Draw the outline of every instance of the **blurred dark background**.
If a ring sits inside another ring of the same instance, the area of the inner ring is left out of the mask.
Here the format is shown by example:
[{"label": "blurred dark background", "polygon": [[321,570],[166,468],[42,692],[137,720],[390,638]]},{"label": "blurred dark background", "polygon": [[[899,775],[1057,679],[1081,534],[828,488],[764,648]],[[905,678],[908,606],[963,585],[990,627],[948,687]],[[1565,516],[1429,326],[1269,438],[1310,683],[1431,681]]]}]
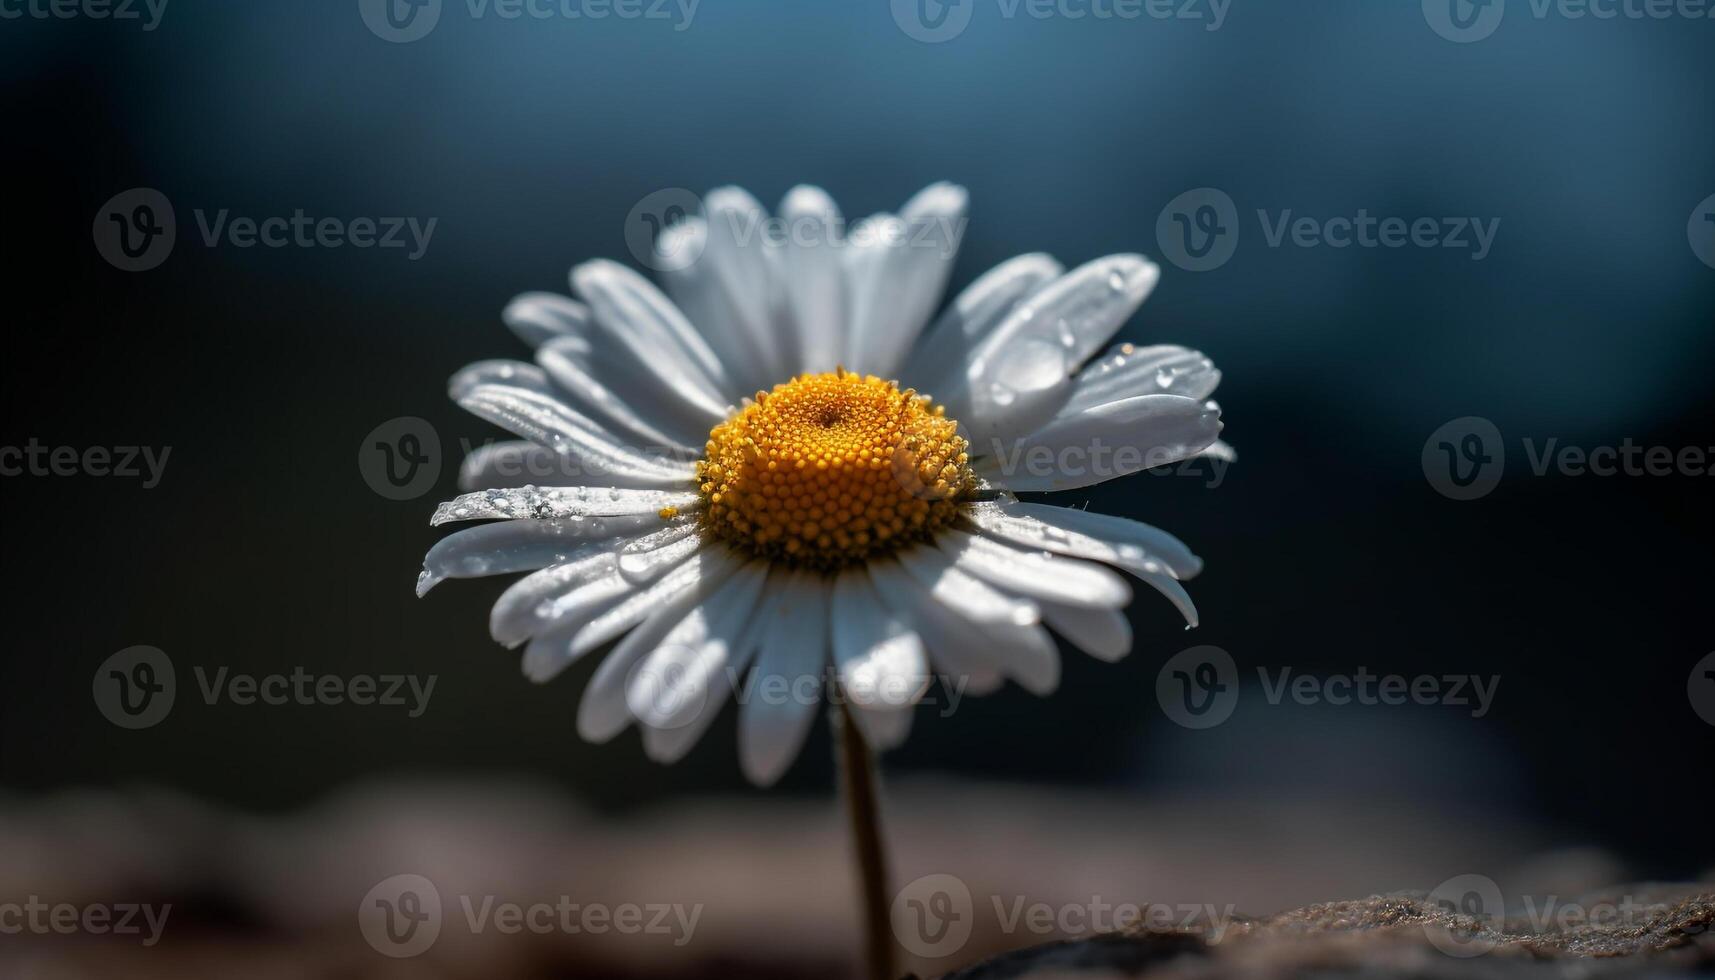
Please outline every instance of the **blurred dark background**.
[{"label": "blurred dark background", "polygon": [[[1715,447],[1715,274],[1688,242],[1687,223],[1715,187],[1715,20],[1539,17],[1517,0],[1493,36],[1461,45],[1437,35],[1417,2],[1233,3],[1222,21],[1004,16],[995,0],[965,0],[969,27],[943,44],[915,40],[885,2],[702,0],[691,19],[504,19],[449,0],[427,37],[391,44],[366,27],[354,0],[259,4],[172,0],[156,28],[84,17],[0,20],[8,321],[0,446],[171,446],[163,480],[15,475],[0,479],[0,557],[6,612],[0,674],[0,799],[17,812],[73,792],[159,787],[231,812],[283,815],[382,782],[507,778],[548,786],[611,818],[738,796],[751,810],[831,803],[833,753],[821,730],[777,790],[751,791],[738,774],[731,709],[685,761],[669,769],[646,762],[635,734],[590,747],[572,729],[578,693],[594,662],[539,688],[486,636],[486,611],[504,581],[449,582],[421,601],[412,595],[434,501],[453,495],[457,446],[498,435],[446,401],[444,379],[467,361],[525,355],[497,313],[519,291],[564,288],[567,267],[599,255],[627,262],[626,217],[652,191],[741,183],[769,205],[799,181],[827,187],[850,217],[890,208],[938,178],[968,186],[973,209],[952,289],[1013,254],[1043,249],[1070,265],[1119,250],[1161,256],[1156,217],[1182,191],[1215,186],[1235,200],[1243,229],[1233,259],[1208,273],[1173,266],[1121,339],[1195,346],[1224,370],[1218,398],[1240,460],[1221,479],[1137,477],[1057,500],[1140,518],[1176,533],[1208,561],[1192,588],[1205,625],[1187,634],[1167,603],[1139,594],[1134,654],[1116,666],[1068,653],[1061,692],[1043,701],[1012,687],[940,719],[928,708],[887,772],[915,784],[1004,783],[1021,799],[1087,794],[1240,808],[1271,800],[1392,814],[1443,813],[1456,833],[1523,824],[1537,847],[1600,847],[1638,877],[1693,878],[1711,866],[1712,727],[1692,710],[1686,678],[1715,644],[1710,605],[1710,476],[1532,476],[1521,443]],[[191,665],[250,673],[437,674],[429,710],[202,704]],[[240,215],[407,216],[438,221],[420,260],[399,249],[205,247],[193,211]],[[1269,705],[1255,683],[1258,666],[1307,674],[1498,675],[1494,707]],[[1255,213],[1499,219],[1493,250],[1268,247]],[[109,725],[91,700],[91,673],[116,650],[160,646],[178,665],[180,694],[171,718],[142,732]],[[1199,732],[1170,723],[1155,697],[1165,658],[1202,642],[1231,652],[1248,686],[1231,722]],[[124,273],[98,255],[90,229],[105,201],[136,186],[159,189],[177,209],[178,243],[158,269]],[[1482,500],[1448,500],[1427,481],[1419,458],[1432,431],[1461,415],[1491,419],[1506,440],[1507,474]],[[434,492],[398,502],[372,492],[356,465],[367,432],[400,415],[430,420],[445,454]]]}]

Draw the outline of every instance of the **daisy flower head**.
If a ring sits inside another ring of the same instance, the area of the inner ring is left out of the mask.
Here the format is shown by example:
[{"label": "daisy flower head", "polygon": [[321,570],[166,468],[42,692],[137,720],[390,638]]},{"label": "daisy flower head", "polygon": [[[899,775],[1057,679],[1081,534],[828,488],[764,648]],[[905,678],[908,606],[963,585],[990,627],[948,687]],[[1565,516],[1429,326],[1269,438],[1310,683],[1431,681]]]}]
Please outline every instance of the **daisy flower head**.
[{"label": "daisy flower head", "polygon": [[1139,255],[1108,255],[1068,271],[1047,254],[1023,254],[982,275],[936,315],[966,218],[964,189],[936,183],[890,213],[847,226],[831,197],[812,186],[792,189],[772,216],[746,192],[728,187],[707,194],[696,213],[662,231],[653,252],[666,292],[623,265],[596,259],[571,270],[572,297],[533,292],[514,299],[502,316],[535,358],[477,362],[452,377],[451,396],[464,408],[520,437],[476,449],[461,466],[461,495],[437,508],[432,523],[491,521],[449,535],[428,552],[418,594],[447,578],[528,572],[495,602],[489,626],[498,643],[522,648],[526,676],[544,683],[581,658],[606,649],[577,708],[581,736],[602,742],[636,721],[650,757],[671,762],[686,753],[737,691],[741,768],[754,783],[772,784],[797,755],[821,700],[839,698],[870,747],[891,748],[905,738],[913,707],[937,672],[985,694],[1009,679],[1042,696],[1057,687],[1060,661],[1050,631],[1105,661],[1129,652],[1127,573],[1165,595],[1194,626],[1198,615],[1180,582],[1196,574],[1201,562],[1171,534],[1129,519],[1019,501],[1014,493],[1075,489],[1200,454],[1227,454],[1212,393],[1220,374],[1203,354],[1177,346],[1107,345],[1156,284],[1160,269]]}]

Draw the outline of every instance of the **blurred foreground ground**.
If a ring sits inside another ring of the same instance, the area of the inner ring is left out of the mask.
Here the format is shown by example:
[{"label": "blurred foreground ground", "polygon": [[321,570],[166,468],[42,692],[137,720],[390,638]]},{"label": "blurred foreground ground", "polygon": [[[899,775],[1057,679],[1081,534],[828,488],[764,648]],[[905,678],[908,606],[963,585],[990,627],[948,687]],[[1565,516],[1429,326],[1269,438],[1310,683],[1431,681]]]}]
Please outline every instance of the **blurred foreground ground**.
[{"label": "blurred foreground ground", "polygon": [[[0,929],[0,978],[26,980],[91,977],[173,978],[834,977],[849,975],[859,941],[843,826],[836,802],[772,794],[699,800],[627,815],[599,815],[569,799],[512,782],[374,786],[283,817],[245,816],[156,790],[7,800],[0,809]],[[1632,879],[1624,863],[1598,852],[1567,848],[1547,832],[1426,806],[1271,799],[1135,798],[1070,790],[920,779],[894,785],[885,802],[898,898],[895,911],[910,970],[934,977],[1012,950],[1114,930],[1245,932],[1247,919],[1323,902],[1432,890],[1451,880],[1494,883],[1507,906],[1544,928],[1590,912],[1576,897]],[[157,940],[83,928],[85,911],[169,905]],[[424,894],[403,905],[399,876],[422,876],[439,897],[438,931],[429,937]],[[32,928],[19,910],[34,899],[42,926]],[[427,939],[432,940],[412,958],[383,956]],[[1463,962],[1492,970],[1505,952]],[[1465,969],[1448,956],[1438,976]]]}]

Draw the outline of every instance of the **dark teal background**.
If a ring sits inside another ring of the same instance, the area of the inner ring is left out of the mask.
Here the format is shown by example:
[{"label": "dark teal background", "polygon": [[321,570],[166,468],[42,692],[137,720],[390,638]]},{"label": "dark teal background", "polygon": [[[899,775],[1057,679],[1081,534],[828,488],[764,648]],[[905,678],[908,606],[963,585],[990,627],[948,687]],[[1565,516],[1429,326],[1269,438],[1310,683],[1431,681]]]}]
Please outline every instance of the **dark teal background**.
[{"label": "dark teal background", "polygon": [[[741,787],[730,711],[686,762],[667,770],[645,762],[634,735],[602,748],[580,743],[571,722],[586,666],[546,688],[529,685],[484,628],[499,582],[449,583],[421,602],[411,596],[434,500],[454,493],[450,463],[435,495],[394,503],[368,490],[354,463],[365,433],[396,415],[427,417],[449,447],[495,434],[445,401],[444,378],[476,358],[523,355],[497,314],[518,291],[562,288],[567,267],[597,255],[627,261],[624,220],[651,191],[742,183],[770,205],[798,181],[824,185],[852,217],[895,206],[931,180],[964,183],[974,205],[953,288],[1015,253],[1045,249],[1070,264],[1119,250],[1158,254],[1156,216],[1181,191],[1212,185],[1234,198],[1245,227],[1234,260],[1206,274],[1173,267],[1123,338],[1199,347],[1226,372],[1218,397],[1241,460],[1213,490],[1194,479],[1134,478],[1060,500],[1140,518],[1178,533],[1209,562],[1192,588],[1206,625],[1186,635],[1165,602],[1139,595],[1135,653],[1117,667],[1069,654],[1062,692],[1043,702],[1012,689],[939,720],[927,711],[890,769],[1141,790],[1361,798],[1536,821],[1567,842],[1604,844],[1665,878],[1710,866],[1708,758],[1715,734],[1687,705],[1686,672],[1715,645],[1710,609],[1711,477],[1531,477],[1519,441],[1711,447],[1715,277],[1686,241],[1691,211],[1715,189],[1715,21],[1536,18],[1517,0],[1492,38],[1461,46],[1434,34],[1417,2],[1234,0],[1224,23],[1007,17],[980,0],[965,33],[941,45],[913,41],[881,0],[701,1],[692,22],[474,19],[452,0],[428,37],[390,45],[366,29],[353,2],[170,2],[158,30],[105,21],[0,20],[8,316],[0,444],[172,445],[161,487],[87,477],[0,480],[6,650],[0,661],[0,790],[25,795],[74,786],[157,782],[245,807],[295,807],[348,784],[401,774],[528,773],[616,808]],[[1447,707],[1255,708],[1206,733],[1169,725],[1154,699],[1159,663],[1195,642],[1223,646],[1245,671],[1500,674],[1496,710],[1481,720]],[[192,663],[252,672],[436,672],[430,712],[202,707],[189,690]],[[190,212],[222,208],[253,215],[408,215],[439,220],[428,253],[202,248]],[[1254,212],[1470,217],[1501,220],[1493,251],[1268,248]],[[159,645],[181,666],[181,707],[159,728],[133,734],[108,726],[89,701],[90,672],[114,650]],[[160,189],[179,210],[179,245],[159,270],[118,273],[91,247],[91,218],[110,196],[138,185]],[[1514,454],[1496,493],[1462,504],[1436,494],[1419,468],[1424,439],[1449,418],[1491,418]],[[828,738],[819,731],[779,793],[828,794]]]}]

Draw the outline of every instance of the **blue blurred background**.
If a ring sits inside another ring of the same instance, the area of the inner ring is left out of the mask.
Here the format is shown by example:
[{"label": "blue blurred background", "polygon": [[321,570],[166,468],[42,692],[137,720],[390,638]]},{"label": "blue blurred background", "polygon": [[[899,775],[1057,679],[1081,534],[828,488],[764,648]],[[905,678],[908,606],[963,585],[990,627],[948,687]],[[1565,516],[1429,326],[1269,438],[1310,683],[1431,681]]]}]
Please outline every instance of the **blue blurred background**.
[{"label": "blue blurred background", "polygon": [[[951,288],[1016,253],[1047,250],[1068,264],[1134,250],[1163,261],[1161,286],[1120,337],[1200,348],[1225,372],[1218,398],[1240,460],[1220,479],[1139,477],[1058,498],[1171,529],[1208,561],[1192,588],[1205,625],[1188,635],[1165,603],[1139,597],[1134,654],[1116,666],[1069,654],[1061,693],[1042,701],[1012,687],[942,720],[927,708],[887,772],[920,786],[1002,783],[1021,801],[1084,794],[1181,801],[1194,816],[1288,800],[1325,813],[1430,814],[1451,834],[1524,826],[1524,847],[1596,847],[1636,876],[1691,878],[1715,864],[1708,828],[1714,731],[1688,705],[1687,674],[1714,647],[1709,476],[1532,476],[1520,444],[1714,446],[1715,273],[1687,234],[1715,187],[1715,19],[1572,18],[1513,0],[1491,36],[1451,40],[1418,2],[1267,2],[1179,0],[1169,16],[1099,17],[1080,1],[1041,18],[1007,1],[708,1],[637,17],[507,17],[447,0],[428,34],[402,42],[367,27],[357,0],[224,3],[171,0],[157,23],[27,16],[0,21],[9,319],[0,444],[173,446],[159,488],[113,478],[0,479],[7,652],[0,661],[0,786],[19,813],[73,791],[159,786],[231,813],[290,813],[369,784],[504,777],[549,787],[615,819],[709,798],[740,800],[754,812],[829,799],[833,768],[828,734],[819,731],[779,790],[750,791],[737,773],[731,712],[678,767],[649,764],[633,734],[602,748],[581,743],[571,723],[588,665],[539,688],[486,635],[486,610],[504,582],[451,583],[420,602],[411,595],[434,501],[456,493],[450,457],[434,493],[402,503],[372,493],[355,464],[367,432],[398,415],[429,419],[447,450],[497,434],[445,401],[444,379],[467,361],[524,355],[497,313],[519,291],[564,288],[567,267],[594,256],[627,261],[627,215],[653,191],[741,184],[768,204],[801,181],[826,187],[851,217],[891,208],[935,179],[969,187],[973,212]],[[144,642],[176,660],[249,672],[436,673],[430,711],[206,706],[187,696],[166,724],[137,733],[109,726],[89,701],[91,671],[115,650]],[[1322,676],[1357,672],[1499,676],[1494,709],[1481,719],[1453,706],[1270,706],[1254,683],[1256,667]],[[427,251],[204,247],[191,214],[434,217]],[[1271,247],[1263,222],[1293,216],[1463,217],[1498,223],[1492,249]],[[1202,642],[1228,650],[1249,686],[1231,722],[1202,732],[1173,725],[1156,702],[1157,670],[1173,653]],[[157,270],[118,272],[91,245],[91,219],[116,193],[157,188],[177,209],[178,244]],[[1507,475],[1483,500],[1450,501],[1427,480],[1420,459],[1431,432],[1462,415],[1489,418],[1507,440]],[[1234,201],[1240,234],[1230,262],[1200,273],[1164,261],[1156,221],[1178,195],[1208,186]],[[1373,888],[1427,886],[1380,858]],[[923,41],[931,22],[965,25],[947,40]],[[1275,874],[1311,874],[1281,852]]]}]

